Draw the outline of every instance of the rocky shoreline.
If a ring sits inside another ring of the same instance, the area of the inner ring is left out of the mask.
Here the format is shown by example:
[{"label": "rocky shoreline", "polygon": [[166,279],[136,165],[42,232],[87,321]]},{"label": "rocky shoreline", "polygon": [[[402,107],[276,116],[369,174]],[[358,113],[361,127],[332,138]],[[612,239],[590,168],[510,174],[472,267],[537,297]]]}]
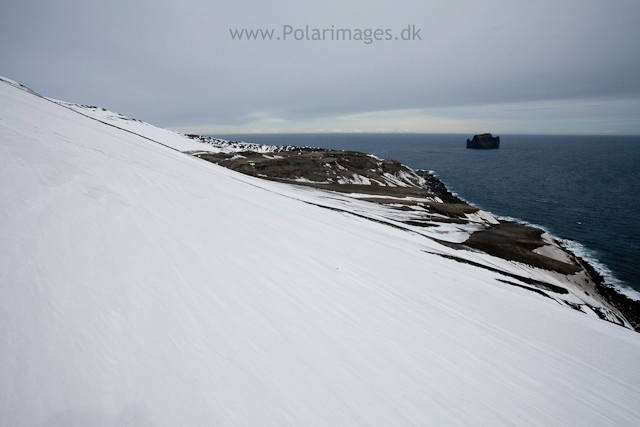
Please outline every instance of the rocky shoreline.
[{"label": "rocky shoreline", "polygon": [[[468,237],[461,241],[432,238],[456,250],[477,251],[505,260],[547,271],[577,289],[583,296],[584,304],[561,300],[563,304],[580,311],[594,313],[600,318],[640,331],[640,302],[632,300],[605,283],[599,273],[584,260],[560,246],[553,238],[538,228],[499,220],[453,195],[439,179],[427,171],[415,171],[395,160],[378,158],[373,155],[350,151],[341,151],[307,147],[295,147],[255,146],[247,145],[246,150],[229,152],[202,150],[187,153],[210,162],[254,177],[339,193],[359,201],[372,202],[387,209],[387,217],[395,219],[390,225],[407,227],[414,230],[435,228],[446,225],[468,230]],[[569,292],[565,289],[548,283],[528,283],[519,276],[520,285],[507,278],[502,282],[525,288],[548,297],[552,294],[561,295]],[[195,135],[188,136],[205,143],[223,144],[223,141]],[[399,226],[395,212],[404,213]],[[606,306],[605,311],[597,303]]]}]

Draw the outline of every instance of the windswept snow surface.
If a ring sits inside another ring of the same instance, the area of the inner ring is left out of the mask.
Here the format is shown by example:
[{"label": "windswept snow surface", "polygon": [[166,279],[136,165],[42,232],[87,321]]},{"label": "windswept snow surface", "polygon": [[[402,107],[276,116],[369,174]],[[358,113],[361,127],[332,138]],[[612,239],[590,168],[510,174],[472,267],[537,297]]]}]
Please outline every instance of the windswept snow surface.
[{"label": "windswept snow surface", "polygon": [[[14,86],[0,81],[0,426],[258,426],[267,425],[470,426],[640,426],[640,334],[583,314],[527,290],[501,282],[497,273],[430,254],[452,252],[426,236],[323,207],[343,203],[318,190],[304,189],[241,175],[92,119]],[[534,275],[514,264],[470,252],[465,257]]]},{"label": "windswept snow surface", "polygon": [[[158,127],[145,122],[127,117],[123,115],[100,107],[70,103],[52,99],[48,99],[51,101],[108,125],[117,127],[153,140],[180,151],[200,152],[229,153],[248,151],[267,153],[292,150],[297,147],[285,146],[276,146],[235,141],[231,141],[205,136],[195,136],[191,138],[183,134]],[[10,81],[15,87],[16,82]]]}]

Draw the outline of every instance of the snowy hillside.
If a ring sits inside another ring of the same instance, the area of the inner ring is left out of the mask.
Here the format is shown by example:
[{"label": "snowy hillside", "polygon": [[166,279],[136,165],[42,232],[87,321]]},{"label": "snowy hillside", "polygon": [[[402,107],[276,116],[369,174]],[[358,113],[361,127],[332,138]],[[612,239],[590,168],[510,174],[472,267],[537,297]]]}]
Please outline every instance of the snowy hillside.
[{"label": "snowy hillside", "polygon": [[157,127],[139,120],[127,117],[100,107],[76,104],[50,99],[51,101],[108,125],[117,127],[150,139],[160,142],[177,150],[184,151],[223,153],[234,153],[248,150],[263,153],[269,153],[289,150],[294,147],[280,147],[236,141],[230,141],[216,138],[193,135],[186,135]]},{"label": "snowy hillside", "polygon": [[270,425],[467,426],[635,426],[640,425],[640,333],[597,318],[600,310],[615,320],[615,314],[578,284],[578,279],[453,246],[490,219],[476,215],[468,224],[443,223],[436,228],[407,225],[410,215],[357,197],[246,176],[183,153],[203,145],[185,136],[113,115],[97,108],[82,108],[49,100],[4,79],[0,91],[0,426],[255,426]]},{"label": "snowy hillside", "polygon": [[[256,161],[272,160],[281,156],[288,156],[299,154],[301,149],[307,154],[316,154],[329,150],[313,149],[306,147],[277,146],[225,140],[208,136],[192,135],[186,135],[160,128],[144,122],[99,107],[75,104],[51,99],[51,101],[101,122],[127,131],[189,154],[200,157],[204,155],[217,157],[216,163],[229,159],[235,160],[246,157],[239,153],[251,152],[255,156],[250,163],[254,167]],[[358,184],[375,182],[380,185],[401,186],[408,186],[418,183],[424,183],[425,180],[403,165],[405,170],[397,170],[396,173],[374,174],[372,178],[368,177],[366,173],[362,174],[348,172],[335,177],[336,182]],[[382,160],[372,155],[368,155],[376,167],[382,166]],[[300,176],[290,178],[294,181],[307,181],[307,177]],[[324,159],[332,163],[333,159]],[[310,160],[305,156],[305,161]],[[334,180],[330,178],[328,182]]]}]

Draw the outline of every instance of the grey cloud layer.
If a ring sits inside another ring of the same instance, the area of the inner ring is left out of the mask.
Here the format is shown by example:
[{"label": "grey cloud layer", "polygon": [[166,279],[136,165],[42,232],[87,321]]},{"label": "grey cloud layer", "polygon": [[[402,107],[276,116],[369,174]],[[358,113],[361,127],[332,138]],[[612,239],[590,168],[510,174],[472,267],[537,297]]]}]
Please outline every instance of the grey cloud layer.
[{"label": "grey cloud layer", "polygon": [[[209,124],[240,125],[262,117],[302,120],[384,110],[413,109],[564,99],[640,99],[640,30],[636,21],[640,14],[640,2],[622,1],[448,2],[326,2],[310,5],[293,2],[186,2],[45,2],[23,1],[6,3],[0,16],[0,74],[16,79],[48,96],[76,102],[97,104],[165,127]],[[421,29],[421,41],[378,41],[367,45],[361,42],[231,40],[229,29],[283,28],[285,24],[297,28],[380,28],[401,29],[412,24]]]}]

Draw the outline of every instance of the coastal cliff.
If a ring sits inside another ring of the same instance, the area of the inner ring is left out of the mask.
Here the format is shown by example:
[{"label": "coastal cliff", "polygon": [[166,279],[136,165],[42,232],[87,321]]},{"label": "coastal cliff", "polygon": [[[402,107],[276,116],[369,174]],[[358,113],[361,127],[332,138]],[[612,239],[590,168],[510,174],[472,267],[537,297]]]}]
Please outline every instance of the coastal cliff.
[{"label": "coastal cliff", "polygon": [[467,138],[467,148],[476,149],[498,149],[500,144],[500,136],[493,137],[491,133],[486,133],[484,134],[475,135],[471,140]]}]

